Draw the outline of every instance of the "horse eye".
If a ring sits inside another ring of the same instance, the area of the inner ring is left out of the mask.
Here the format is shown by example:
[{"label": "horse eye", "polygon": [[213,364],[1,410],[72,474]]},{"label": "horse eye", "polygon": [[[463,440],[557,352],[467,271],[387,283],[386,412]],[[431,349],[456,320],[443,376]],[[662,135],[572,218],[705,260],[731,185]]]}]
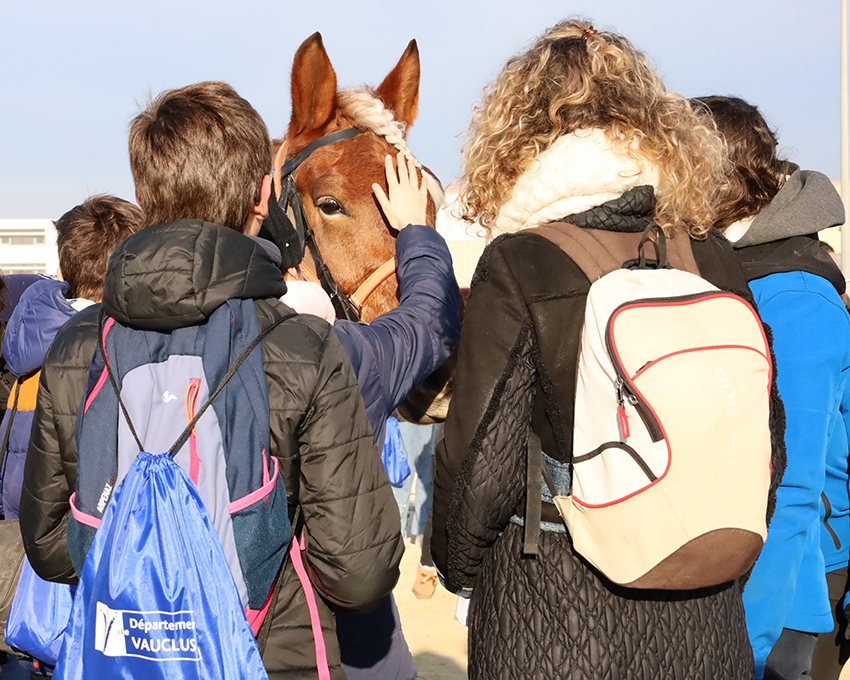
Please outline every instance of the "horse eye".
[{"label": "horse eye", "polygon": [[326,215],[348,215],[347,212],[335,198],[329,197],[325,197],[317,200],[317,207]]}]

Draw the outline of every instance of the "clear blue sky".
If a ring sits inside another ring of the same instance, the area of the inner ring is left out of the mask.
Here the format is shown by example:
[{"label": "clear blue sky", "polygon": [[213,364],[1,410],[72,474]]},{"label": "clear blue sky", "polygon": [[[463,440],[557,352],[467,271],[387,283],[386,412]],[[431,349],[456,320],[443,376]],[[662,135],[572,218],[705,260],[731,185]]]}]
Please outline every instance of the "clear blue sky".
[{"label": "clear blue sky", "polygon": [[312,0],[229,0],[148,0],[134,3],[100,0],[24,2],[0,0],[0,217],[56,217],[92,193],[107,191],[132,200],[133,191],[126,153],[126,128],[148,93],[210,79],[229,81],[263,115],[273,136],[281,136],[289,119],[289,73],[295,49],[314,31],[321,31],[341,85],[378,84],[399,58],[410,38],[418,41],[422,62],[420,118],[410,133],[410,148],[447,183],[459,173],[462,138],[473,103],[507,58],[523,48],[546,27],[567,16],[584,15],[599,28],[616,29],[649,55],[670,89],[686,95],[735,94],[758,105],[777,129],[787,156],[804,166],[839,178],[839,0],[717,0],[701,3],[684,0],[591,0],[568,3],[532,0],[418,0],[411,2]]}]

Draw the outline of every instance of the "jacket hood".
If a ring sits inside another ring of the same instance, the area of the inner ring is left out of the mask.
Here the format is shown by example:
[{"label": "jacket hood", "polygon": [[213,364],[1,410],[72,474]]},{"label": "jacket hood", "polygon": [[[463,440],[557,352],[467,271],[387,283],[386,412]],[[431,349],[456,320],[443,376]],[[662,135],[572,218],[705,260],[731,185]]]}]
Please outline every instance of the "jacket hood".
[{"label": "jacket hood", "polygon": [[168,224],[148,227],[131,236],[119,245],[110,258],[104,288],[103,309],[121,324],[139,329],[164,332],[205,322],[218,307],[229,299],[279,298],[287,291],[281,272],[271,256],[256,240],[230,229],[198,220],[187,219]]},{"label": "jacket hood", "polygon": [[55,336],[64,323],[77,312],[65,297],[69,284],[53,279],[42,279],[32,284],[24,291],[9,320],[3,340],[2,353],[12,374],[21,377],[41,368],[47,351]]},{"label": "jacket hood", "polygon": [[790,237],[814,234],[824,229],[844,223],[844,208],[840,196],[826,175],[813,171],[798,170],[792,174],[768,206],[757,215],[741,238],[733,242],[733,247],[737,249],[782,240]]},{"label": "jacket hood", "polygon": [[579,214],[618,198],[635,187],[646,186],[658,189],[660,184],[657,166],[647,160],[637,160],[624,151],[616,148],[607,134],[599,128],[584,128],[560,137],[534,159],[528,168],[516,180],[510,197],[500,208],[496,219],[491,228],[493,234],[512,233],[549,223],[565,215]]}]

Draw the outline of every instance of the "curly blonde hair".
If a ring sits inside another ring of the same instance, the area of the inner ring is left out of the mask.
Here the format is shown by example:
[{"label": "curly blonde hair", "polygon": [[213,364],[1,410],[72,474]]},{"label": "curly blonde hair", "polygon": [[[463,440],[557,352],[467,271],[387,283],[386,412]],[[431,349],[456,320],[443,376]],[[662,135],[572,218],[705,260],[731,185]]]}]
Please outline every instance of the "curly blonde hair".
[{"label": "curly blonde hair", "polygon": [[468,222],[477,222],[488,231],[497,218],[502,205],[510,198],[517,180],[537,156],[561,136],[583,128],[601,128],[611,140],[614,149],[639,162],[655,163],[659,174],[655,220],[664,227],[685,227],[693,237],[703,235],[714,221],[713,194],[722,183],[727,163],[723,143],[708,120],[698,118],[685,98],[667,91],[643,55],[619,34],[594,31],[590,23],[582,20],[566,20],[547,30],[526,53],[511,58],[494,82],[485,89],[483,99],[474,109],[464,153],[464,168],[460,183],[460,216]]}]

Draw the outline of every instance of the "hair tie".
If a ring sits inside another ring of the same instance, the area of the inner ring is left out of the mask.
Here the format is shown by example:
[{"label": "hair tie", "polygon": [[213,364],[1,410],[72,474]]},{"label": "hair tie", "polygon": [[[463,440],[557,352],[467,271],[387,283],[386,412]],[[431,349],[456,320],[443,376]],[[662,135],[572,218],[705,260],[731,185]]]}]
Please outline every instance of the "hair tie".
[{"label": "hair tie", "polygon": [[589,39],[588,38],[598,33],[597,32],[594,28],[589,28],[584,31],[583,38],[585,42]]}]

